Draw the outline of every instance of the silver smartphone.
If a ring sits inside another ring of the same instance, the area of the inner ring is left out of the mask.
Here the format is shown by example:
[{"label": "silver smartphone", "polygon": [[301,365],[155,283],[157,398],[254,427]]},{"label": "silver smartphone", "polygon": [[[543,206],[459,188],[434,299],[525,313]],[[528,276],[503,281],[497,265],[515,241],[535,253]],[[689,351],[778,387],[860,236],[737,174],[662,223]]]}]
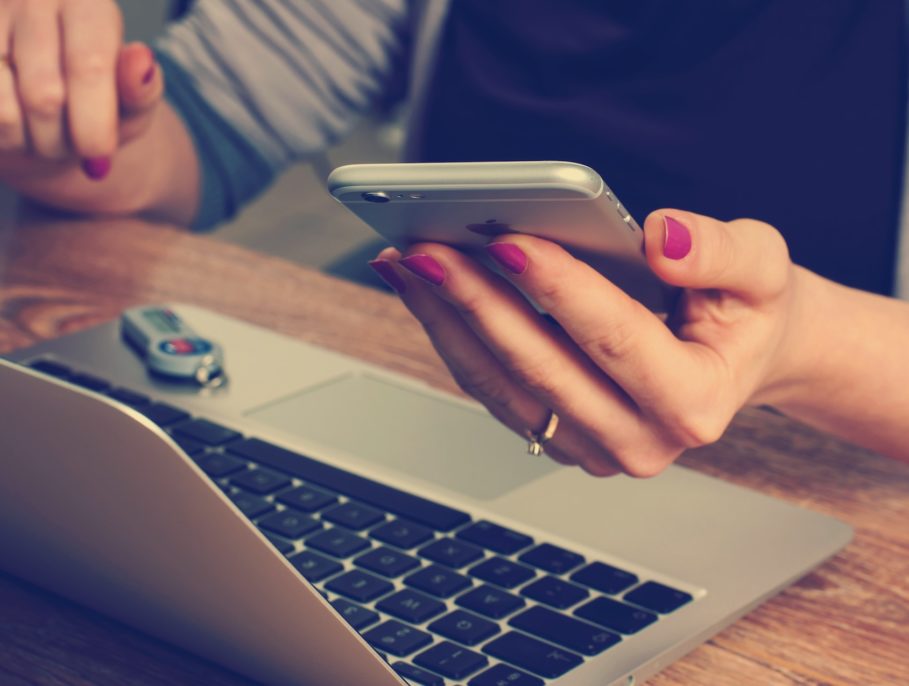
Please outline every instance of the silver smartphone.
[{"label": "silver smartphone", "polygon": [[396,247],[403,249],[416,242],[432,241],[448,244],[473,254],[483,255],[482,247],[498,234],[524,233],[556,241],[655,312],[666,312],[673,292],[653,275],[643,255],[643,231],[598,174],[586,165],[560,161],[510,162],[361,164],[338,167],[328,176],[327,185],[332,196]]}]

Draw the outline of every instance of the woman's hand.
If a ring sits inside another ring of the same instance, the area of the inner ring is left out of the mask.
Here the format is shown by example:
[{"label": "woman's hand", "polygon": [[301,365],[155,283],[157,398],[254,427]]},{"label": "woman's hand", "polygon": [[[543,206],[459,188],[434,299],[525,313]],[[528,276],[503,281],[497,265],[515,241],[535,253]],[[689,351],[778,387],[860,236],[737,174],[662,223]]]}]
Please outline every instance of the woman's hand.
[{"label": "woman's hand", "polygon": [[143,44],[122,45],[122,16],[115,0],[0,0],[0,179],[15,187],[30,186],[42,177],[57,176],[75,166],[80,166],[87,177],[97,181],[107,176],[117,148],[146,130],[163,93],[163,80],[151,50]]},{"label": "woman's hand", "polygon": [[[802,321],[800,270],[791,263],[784,240],[773,227],[750,219],[724,223],[690,213],[667,209],[650,215],[645,223],[645,248],[650,267],[665,282],[685,289],[675,310],[666,323],[554,243],[518,234],[497,237],[486,249],[502,267],[499,277],[455,249],[431,243],[412,246],[403,257],[394,249],[385,250],[372,265],[400,294],[408,308],[421,322],[460,386],[520,435],[544,430],[551,409],[561,418],[557,431],[544,448],[553,459],[604,477],[622,471],[640,477],[656,475],[688,448],[717,441],[742,405],[773,402],[793,381],[795,323]],[[539,304],[560,326],[555,326],[527,303],[521,290]]]}]

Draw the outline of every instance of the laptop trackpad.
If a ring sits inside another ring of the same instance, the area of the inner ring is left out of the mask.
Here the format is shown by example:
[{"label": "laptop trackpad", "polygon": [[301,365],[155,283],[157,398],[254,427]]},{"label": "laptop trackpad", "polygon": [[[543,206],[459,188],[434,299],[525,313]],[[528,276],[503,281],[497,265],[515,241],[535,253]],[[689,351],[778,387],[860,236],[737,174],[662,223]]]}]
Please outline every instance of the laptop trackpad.
[{"label": "laptop trackpad", "polygon": [[553,471],[558,467],[548,460],[529,458],[526,453],[526,442],[503,427],[483,410],[472,408],[378,378],[364,375],[352,375],[336,379],[247,412],[248,416],[301,439],[360,458],[480,499],[493,499]]}]

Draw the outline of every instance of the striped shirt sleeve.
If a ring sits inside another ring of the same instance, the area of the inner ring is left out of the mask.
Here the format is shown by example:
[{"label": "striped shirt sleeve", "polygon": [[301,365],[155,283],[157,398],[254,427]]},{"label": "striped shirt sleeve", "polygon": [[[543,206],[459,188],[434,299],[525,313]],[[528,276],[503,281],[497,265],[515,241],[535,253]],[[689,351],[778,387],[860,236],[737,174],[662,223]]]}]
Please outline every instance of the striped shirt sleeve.
[{"label": "striped shirt sleeve", "polygon": [[156,45],[166,76],[174,82],[167,95],[184,120],[196,145],[202,171],[202,197],[196,227],[206,228],[229,216],[263,188],[289,163],[322,151],[350,131],[358,119],[406,82],[404,70],[409,39],[408,0],[198,0],[187,17],[170,27]]}]

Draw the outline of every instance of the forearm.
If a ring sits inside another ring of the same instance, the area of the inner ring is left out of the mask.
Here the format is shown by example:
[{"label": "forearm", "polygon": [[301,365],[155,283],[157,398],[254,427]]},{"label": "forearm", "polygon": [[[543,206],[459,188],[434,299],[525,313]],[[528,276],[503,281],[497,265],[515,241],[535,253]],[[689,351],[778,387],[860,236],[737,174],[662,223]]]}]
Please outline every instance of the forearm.
[{"label": "forearm", "polygon": [[793,368],[800,371],[772,404],[788,415],[850,441],[902,460],[909,461],[909,444],[904,433],[909,425],[909,303],[841,286],[802,269],[797,269],[800,305],[795,312],[800,320],[793,328],[799,338],[791,342]]},{"label": "forearm", "polygon": [[159,106],[146,131],[121,147],[113,158],[110,173],[101,181],[93,181],[86,176],[77,162],[46,162],[41,165],[16,165],[0,171],[3,177],[22,194],[46,205],[74,212],[97,215],[118,215],[141,214],[188,226],[194,217],[199,197],[199,165],[192,141],[181,120],[167,103]]}]

